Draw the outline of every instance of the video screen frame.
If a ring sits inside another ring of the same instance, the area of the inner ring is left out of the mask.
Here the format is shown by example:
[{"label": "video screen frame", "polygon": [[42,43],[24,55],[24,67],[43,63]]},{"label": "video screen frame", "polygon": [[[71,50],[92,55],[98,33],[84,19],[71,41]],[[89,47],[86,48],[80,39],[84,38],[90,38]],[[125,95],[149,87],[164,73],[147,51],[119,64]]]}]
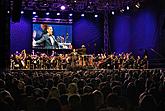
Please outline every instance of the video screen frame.
[{"label": "video screen frame", "polygon": [[72,19],[60,19],[42,18],[33,18],[32,25],[32,49],[72,49],[72,39],[73,33],[72,35],[73,28]]}]

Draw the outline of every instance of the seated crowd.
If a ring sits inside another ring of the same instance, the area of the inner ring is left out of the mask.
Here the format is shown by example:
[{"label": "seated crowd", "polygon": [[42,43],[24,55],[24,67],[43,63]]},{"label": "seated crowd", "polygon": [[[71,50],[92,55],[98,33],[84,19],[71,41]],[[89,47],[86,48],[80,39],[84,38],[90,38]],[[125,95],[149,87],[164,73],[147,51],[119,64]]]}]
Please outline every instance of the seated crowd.
[{"label": "seated crowd", "polygon": [[50,72],[46,71],[12,71],[2,72],[0,75],[0,110],[3,111],[165,111],[165,78],[164,76],[165,72],[162,70],[158,70],[154,69],[152,70],[95,70],[81,71],[83,70],[75,71],[54,71]]}]

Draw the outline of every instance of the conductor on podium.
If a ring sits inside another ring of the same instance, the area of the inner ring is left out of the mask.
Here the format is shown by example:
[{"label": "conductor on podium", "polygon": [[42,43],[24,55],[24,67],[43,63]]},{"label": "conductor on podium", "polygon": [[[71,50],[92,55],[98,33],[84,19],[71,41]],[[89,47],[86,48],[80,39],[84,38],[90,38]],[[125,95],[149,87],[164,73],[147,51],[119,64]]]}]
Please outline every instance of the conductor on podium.
[{"label": "conductor on podium", "polygon": [[86,49],[85,45],[82,45],[80,49],[78,51],[80,55],[85,55],[86,53]]}]

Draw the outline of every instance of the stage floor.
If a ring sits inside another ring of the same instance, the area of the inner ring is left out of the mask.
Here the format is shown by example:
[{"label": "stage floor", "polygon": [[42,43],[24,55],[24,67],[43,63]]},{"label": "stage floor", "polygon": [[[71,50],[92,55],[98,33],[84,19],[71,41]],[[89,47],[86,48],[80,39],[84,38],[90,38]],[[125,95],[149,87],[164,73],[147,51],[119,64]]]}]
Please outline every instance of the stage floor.
[{"label": "stage floor", "polygon": [[117,70],[116,71],[120,70],[124,71],[124,70],[128,71],[132,71],[130,70],[134,71],[138,70],[136,71],[141,70],[165,70],[165,68],[153,68],[151,69],[80,69],[76,70],[75,68],[75,70],[61,69],[10,69],[10,71],[53,71],[57,72],[70,71],[77,71],[81,70],[88,71],[99,71],[104,70],[111,71],[115,70],[113,71]]}]

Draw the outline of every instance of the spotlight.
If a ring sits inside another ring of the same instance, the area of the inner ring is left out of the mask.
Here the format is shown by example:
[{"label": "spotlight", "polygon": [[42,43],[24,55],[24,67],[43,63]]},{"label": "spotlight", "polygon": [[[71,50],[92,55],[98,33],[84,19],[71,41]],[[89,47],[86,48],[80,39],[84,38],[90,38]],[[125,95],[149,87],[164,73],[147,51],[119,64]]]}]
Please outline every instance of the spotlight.
[{"label": "spotlight", "polygon": [[48,6],[48,2],[47,4],[46,0],[45,1],[41,0],[39,1],[43,1],[42,4],[42,5],[47,6]]},{"label": "spotlight", "polygon": [[116,12],[112,11],[112,15],[116,14],[114,13]]},{"label": "spotlight", "polygon": [[76,3],[78,1],[75,0],[74,2]]},{"label": "spotlight", "polygon": [[49,4],[45,3],[44,2],[44,6],[47,6]]},{"label": "spotlight", "polygon": [[138,2],[135,6],[136,8],[140,8],[140,3]]},{"label": "spotlight", "polygon": [[128,11],[130,9],[128,5],[127,8]]},{"label": "spotlight", "polygon": [[37,12],[33,12],[33,15],[37,14],[35,13]]},{"label": "spotlight", "polygon": [[46,21],[49,21],[50,19],[51,18],[46,18]]},{"label": "spotlight", "polygon": [[65,6],[62,5],[61,8],[61,10],[65,10]]},{"label": "spotlight", "polygon": [[124,11],[124,9],[121,9],[120,12],[123,13]]},{"label": "spotlight", "polygon": [[7,13],[9,14],[10,12],[8,9]]},{"label": "spotlight", "polygon": [[39,15],[35,15],[34,18],[37,18],[38,16]]},{"label": "spotlight", "polygon": [[48,12],[46,12],[46,15],[50,15],[50,13]]},{"label": "spotlight", "polygon": [[58,17],[60,14],[61,13],[57,13]]},{"label": "spotlight", "polygon": [[89,4],[88,6],[86,7],[90,9],[91,8]]},{"label": "spotlight", "polygon": [[80,15],[83,17],[86,15],[82,14]]},{"label": "spotlight", "polygon": [[70,13],[69,15],[70,17],[74,15]]},{"label": "spotlight", "polygon": [[99,16],[96,14],[95,17],[96,18]]},{"label": "spotlight", "polygon": [[24,14],[24,11],[21,11],[21,14]]}]

